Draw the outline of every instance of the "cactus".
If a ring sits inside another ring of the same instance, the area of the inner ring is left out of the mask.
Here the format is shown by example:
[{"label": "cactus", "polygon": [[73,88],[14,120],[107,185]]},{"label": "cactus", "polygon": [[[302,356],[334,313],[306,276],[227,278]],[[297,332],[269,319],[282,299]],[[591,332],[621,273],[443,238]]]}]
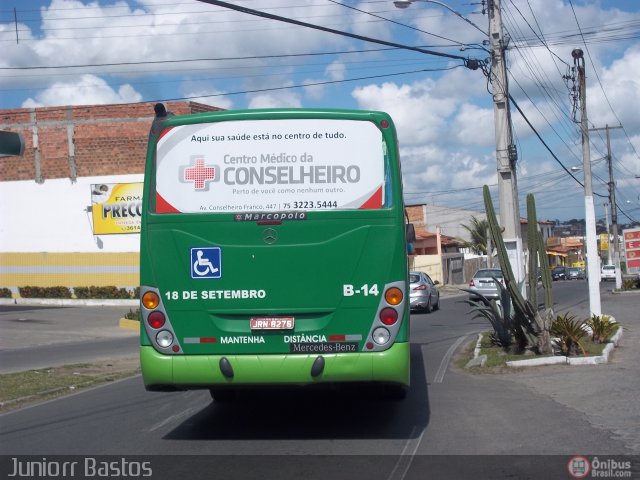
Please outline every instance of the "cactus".
[{"label": "cactus", "polygon": [[528,247],[529,251],[528,266],[528,276],[529,282],[528,300],[537,310],[538,306],[537,290],[538,254],[538,239],[537,218],[534,198],[532,194],[527,194],[527,218],[528,222],[527,229]]},{"label": "cactus", "polygon": [[552,281],[550,269],[543,238],[541,232],[538,232],[537,236],[538,240],[538,252],[541,271],[542,269],[542,282],[545,293],[545,308],[548,310],[552,310],[553,306],[553,298]]},{"label": "cactus", "polygon": [[[513,335],[519,350],[523,350],[528,347],[537,349],[539,353],[550,353],[552,349],[549,334],[549,315],[540,315],[536,307],[530,302],[524,298],[516,282],[507,253],[495,213],[488,186],[484,185],[483,190],[484,202],[492,240],[495,247],[508,291],[510,295],[513,308]],[[531,196],[532,212],[535,216],[535,204]],[[537,231],[537,218],[530,222]],[[529,238],[535,239],[537,235],[533,235]],[[534,245],[539,245],[534,239]]]}]

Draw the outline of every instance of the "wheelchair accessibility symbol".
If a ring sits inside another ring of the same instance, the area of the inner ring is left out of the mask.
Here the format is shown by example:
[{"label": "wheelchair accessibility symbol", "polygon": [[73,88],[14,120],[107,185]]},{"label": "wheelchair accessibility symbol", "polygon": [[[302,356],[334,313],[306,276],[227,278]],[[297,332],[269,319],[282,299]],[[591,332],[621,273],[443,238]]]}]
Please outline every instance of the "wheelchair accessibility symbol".
[{"label": "wheelchair accessibility symbol", "polygon": [[221,278],[221,249],[218,247],[203,247],[199,248],[191,248],[191,278],[197,279],[200,278]]}]

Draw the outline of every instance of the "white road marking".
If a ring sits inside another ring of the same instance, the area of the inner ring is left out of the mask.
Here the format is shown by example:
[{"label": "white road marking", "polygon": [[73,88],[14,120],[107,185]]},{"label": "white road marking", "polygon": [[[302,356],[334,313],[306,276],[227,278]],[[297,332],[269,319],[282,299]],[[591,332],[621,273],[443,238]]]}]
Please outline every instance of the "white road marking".
[{"label": "white road marking", "polygon": [[414,437],[417,432],[418,426],[414,426],[406,443],[394,468],[389,475],[387,480],[403,480],[405,477],[412,463],[425,432],[425,428],[417,438]]},{"label": "white road marking", "polygon": [[453,354],[462,342],[464,342],[468,335],[459,338],[447,351],[445,355],[442,360],[434,379],[434,383],[442,383],[445,374],[449,363]]}]

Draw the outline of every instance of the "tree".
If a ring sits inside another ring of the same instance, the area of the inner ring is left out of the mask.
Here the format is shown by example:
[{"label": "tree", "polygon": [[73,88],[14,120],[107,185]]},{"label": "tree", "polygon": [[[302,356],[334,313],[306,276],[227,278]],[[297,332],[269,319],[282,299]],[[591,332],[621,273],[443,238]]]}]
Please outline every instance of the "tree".
[{"label": "tree", "polygon": [[469,232],[471,239],[472,240],[468,241],[461,239],[465,247],[470,249],[474,253],[480,255],[487,255],[488,235],[488,229],[489,225],[487,219],[479,219],[472,215],[470,224],[468,225],[463,224],[462,227]]}]

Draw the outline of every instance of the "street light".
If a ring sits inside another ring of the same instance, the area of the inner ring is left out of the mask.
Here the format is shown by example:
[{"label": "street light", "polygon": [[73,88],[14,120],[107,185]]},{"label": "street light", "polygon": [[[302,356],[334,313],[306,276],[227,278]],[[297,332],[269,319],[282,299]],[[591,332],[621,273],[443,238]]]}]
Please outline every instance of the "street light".
[{"label": "street light", "polygon": [[516,172],[517,152],[513,139],[510,110],[505,54],[508,38],[504,35],[500,7],[500,0],[489,0],[487,7],[487,12],[489,19],[489,29],[488,33],[446,4],[436,0],[395,0],[394,5],[398,8],[406,8],[416,1],[435,4],[445,8],[472,26],[486,37],[490,46],[491,58],[491,65],[489,77],[491,82],[493,99],[496,153],[500,219],[504,238],[513,271],[518,282],[522,282],[524,294],[524,267]]},{"label": "street light", "polygon": [[478,26],[474,23],[469,20],[461,14],[446,4],[435,0],[397,0],[393,2],[395,7],[401,9],[405,9],[409,7],[414,1],[420,1],[426,3],[431,3],[439,5],[448,10],[463,20],[471,25],[482,33],[486,36],[488,36],[487,32],[483,30]]},{"label": "street light", "polygon": [[580,121],[582,141],[582,152],[584,183],[585,223],[587,274],[589,293],[589,301],[590,315],[601,316],[600,279],[600,270],[596,236],[595,217],[595,209],[593,199],[591,164],[586,98],[586,82],[585,65],[583,51],[579,49],[573,49],[572,55],[578,76],[580,107],[581,117]]},{"label": "street light", "polygon": [[[579,166],[571,166],[570,169],[573,173],[578,172],[583,170],[583,166],[581,165]],[[600,162],[609,158],[605,156],[594,160],[591,160],[590,163],[592,166],[599,162]]]}]

